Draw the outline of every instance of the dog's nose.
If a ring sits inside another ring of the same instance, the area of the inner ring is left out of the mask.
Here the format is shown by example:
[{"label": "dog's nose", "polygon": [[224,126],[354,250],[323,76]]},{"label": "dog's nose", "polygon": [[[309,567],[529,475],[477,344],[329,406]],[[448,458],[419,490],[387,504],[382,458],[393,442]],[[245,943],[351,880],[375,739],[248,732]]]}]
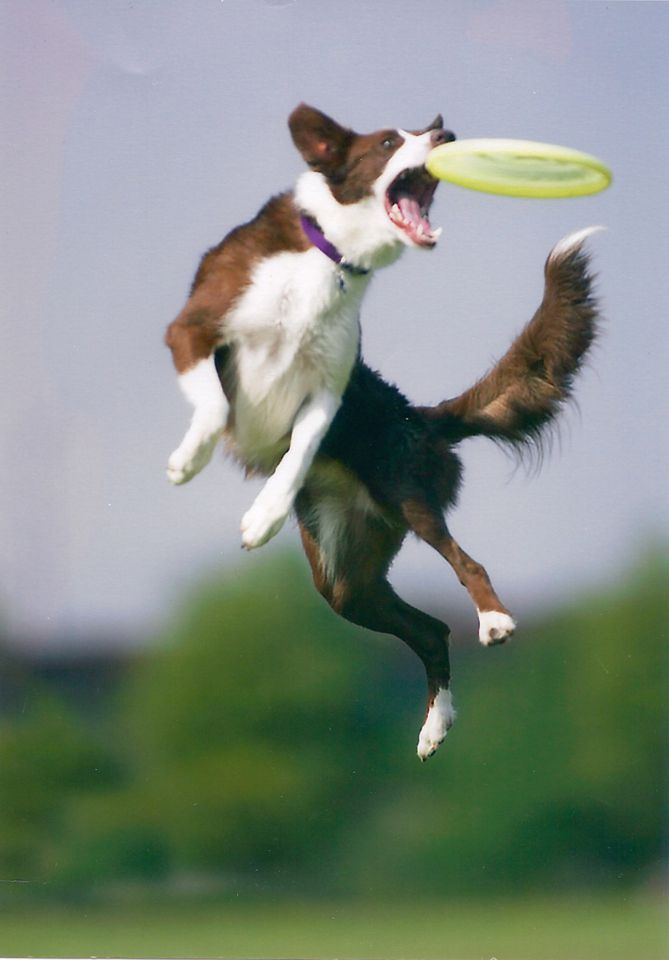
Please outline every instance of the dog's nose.
[{"label": "dog's nose", "polygon": [[452,131],[441,128],[431,131],[431,145],[434,147],[441,144],[456,141],[456,136]]}]

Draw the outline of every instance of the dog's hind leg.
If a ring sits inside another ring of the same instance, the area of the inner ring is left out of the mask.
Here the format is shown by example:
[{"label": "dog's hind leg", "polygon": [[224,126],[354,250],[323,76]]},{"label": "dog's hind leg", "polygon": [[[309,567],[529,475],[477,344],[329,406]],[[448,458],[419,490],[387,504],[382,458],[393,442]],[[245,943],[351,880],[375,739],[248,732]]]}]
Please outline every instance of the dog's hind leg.
[{"label": "dog's hind leg", "polygon": [[402,504],[402,512],[408,525],[418,536],[435,549],[447,560],[463,585],[467,590],[476,607],[479,619],[479,640],[486,646],[502,643],[512,635],[516,625],[509,611],[499,599],[483,566],[472,558],[459,546],[450,533],[440,509],[432,506],[422,499],[407,499]]},{"label": "dog's hind leg", "polygon": [[445,737],[455,718],[450,688],[450,666],[448,644],[450,631],[446,624],[408,604],[397,595],[384,577],[370,583],[348,583],[335,609],[348,620],[366,628],[396,636],[407,644],[420,658],[426,670],[428,691],[426,717],[420,732],[417,748],[418,757],[424,761],[434,753]]},{"label": "dog's hind leg", "polygon": [[372,630],[393,635],[405,642],[421,658],[427,674],[428,696],[426,719],[420,732],[417,750],[420,759],[425,760],[434,753],[443,740],[455,717],[450,690],[450,667],[448,645],[449,629],[446,624],[406,603],[394,591],[386,578],[387,571],[406,534],[406,527],[389,524],[383,517],[352,509],[350,496],[336,501],[331,497],[312,497],[308,484],[296,503],[304,548],[311,565],[317,589],[336,612],[349,621]]}]

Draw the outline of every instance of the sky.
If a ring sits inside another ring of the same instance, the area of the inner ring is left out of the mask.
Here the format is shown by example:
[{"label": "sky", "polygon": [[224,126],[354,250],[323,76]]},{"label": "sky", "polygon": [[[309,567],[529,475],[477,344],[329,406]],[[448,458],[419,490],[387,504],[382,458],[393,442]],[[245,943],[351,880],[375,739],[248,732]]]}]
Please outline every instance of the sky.
[{"label": "sky", "polygon": [[[666,322],[666,158],[669,153],[666,46],[669,10],[667,3],[498,0],[128,0],[0,0],[1,260],[0,447],[0,618],[16,643],[50,648],[150,635],[168,621],[196,581],[211,572],[234,578],[299,541],[292,522],[275,541],[249,556],[239,550],[239,520],[260,487],[220,456],[188,486],[173,489],[165,479],[165,463],[187,427],[190,412],[179,392],[162,333],[183,304],[200,255],[235,225],[252,217],[267,197],[292,185],[304,166],[287,133],[286,118],[297,102],[307,101],[362,133],[388,126],[420,128],[440,112],[459,137],[516,137],[565,144],[600,156],[614,169],[614,186],[593,198],[545,201],[499,198],[441,184],[431,219],[445,231],[435,251],[408,250],[399,263],[377,274],[363,306],[363,349],[366,360],[418,403],[437,402],[469,386],[504,350],[540,302],[544,256],[562,235],[594,223],[609,228],[590,242],[605,321],[600,341],[577,385],[577,404],[563,416],[560,444],[538,474],[525,473],[484,439],[462,445],[466,485],[449,527],[465,549],[486,566],[506,604],[519,615],[614,581],[651,540],[667,537]],[[462,606],[462,589],[441,559],[413,541],[406,544],[391,578],[407,599]]]}]

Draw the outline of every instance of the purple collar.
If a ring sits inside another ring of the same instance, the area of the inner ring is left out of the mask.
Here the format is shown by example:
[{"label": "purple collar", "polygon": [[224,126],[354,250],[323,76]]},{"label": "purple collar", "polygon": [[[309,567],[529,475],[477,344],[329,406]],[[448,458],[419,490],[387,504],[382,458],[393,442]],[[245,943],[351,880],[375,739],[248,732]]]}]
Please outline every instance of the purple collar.
[{"label": "purple collar", "polygon": [[365,275],[369,273],[369,270],[347,263],[336,247],[326,238],[317,222],[307,214],[303,213],[300,216],[300,222],[304,232],[312,244],[315,246],[342,269],[353,275]]}]

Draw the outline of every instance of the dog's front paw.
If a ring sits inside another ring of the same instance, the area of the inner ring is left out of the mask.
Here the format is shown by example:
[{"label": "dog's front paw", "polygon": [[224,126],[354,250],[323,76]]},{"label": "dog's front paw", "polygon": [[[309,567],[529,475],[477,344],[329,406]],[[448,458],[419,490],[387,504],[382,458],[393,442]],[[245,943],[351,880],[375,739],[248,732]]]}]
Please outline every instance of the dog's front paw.
[{"label": "dog's front paw", "polygon": [[446,736],[455,719],[455,711],[453,707],[450,691],[446,689],[440,689],[429,708],[427,716],[419,735],[417,750],[418,757],[423,762],[433,755]]},{"label": "dog's front paw", "polygon": [[166,471],[167,478],[173,485],[181,485],[189,481],[196,473],[190,471],[183,465],[174,459],[173,454],[168,461],[168,465]]},{"label": "dog's front paw", "polygon": [[481,643],[485,646],[489,646],[503,643],[507,639],[512,636],[516,628],[516,624],[512,617],[507,613],[495,610],[491,611],[479,612],[479,638]]},{"label": "dog's front paw", "polygon": [[287,517],[288,510],[276,504],[268,503],[266,499],[259,496],[252,506],[244,515],[241,522],[242,545],[245,549],[249,550],[262,546],[275,536],[281,529]]},{"label": "dog's front paw", "polygon": [[170,455],[166,472],[169,480],[176,485],[181,485],[186,483],[199,473],[210,461],[218,439],[218,434],[200,444],[193,450],[183,444]]}]

